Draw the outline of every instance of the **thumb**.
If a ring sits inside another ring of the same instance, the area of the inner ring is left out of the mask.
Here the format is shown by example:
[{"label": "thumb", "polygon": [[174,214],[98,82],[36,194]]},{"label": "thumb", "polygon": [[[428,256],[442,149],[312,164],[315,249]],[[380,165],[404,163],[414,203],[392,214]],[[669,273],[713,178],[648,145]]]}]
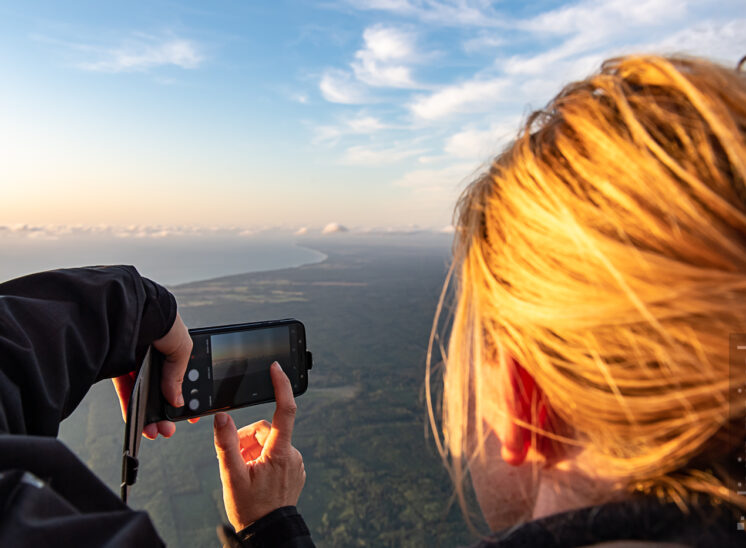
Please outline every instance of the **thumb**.
[{"label": "thumb", "polygon": [[216,413],[214,420],[214,441],[217,457],[219,461],[220,473],[223,482],[230,479],[232,475],[240,473],[246,466],[244,461],[240,453],[239,439],[236,427],[231,417],[225,413]]}]

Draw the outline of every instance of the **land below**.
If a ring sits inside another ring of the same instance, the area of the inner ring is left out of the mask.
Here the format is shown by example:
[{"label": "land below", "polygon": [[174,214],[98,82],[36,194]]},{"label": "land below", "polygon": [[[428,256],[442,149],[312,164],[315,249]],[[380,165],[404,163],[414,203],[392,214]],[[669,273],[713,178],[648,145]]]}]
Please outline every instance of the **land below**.
[{"label": "land below", "polygon": [[[303,243],[329,256],[323,262],[295,268],[233,276],[171,287],[187,325],[193,327],[294,317],[305,323],[309,348],[315,356],[307,393],[299,397],[294,443],[304,456],[308,478],[298,505],[318,546],[342,547],[357,546],[454,546],[472,543],[459,508],[453,501],[453,487],[428,431],[426,409],[422,395],[427,342],[449,259],[449,249],[444,240],[393,244],[318,240]],[[215,526],[225,519],[212,437],[212,420],[204,419],[196,424],[179,423],[172,439],[142,440],[138,481],[131,492],[131,506],[147,510],[164,540],[172,546],[217,546]],[[123,426],[110,382],[96,384],[74,415],[64,422],[60,436],[118,493]],[[231,412],[238,426],[262,419],[271,420],[273,405],[264,405]]]}]

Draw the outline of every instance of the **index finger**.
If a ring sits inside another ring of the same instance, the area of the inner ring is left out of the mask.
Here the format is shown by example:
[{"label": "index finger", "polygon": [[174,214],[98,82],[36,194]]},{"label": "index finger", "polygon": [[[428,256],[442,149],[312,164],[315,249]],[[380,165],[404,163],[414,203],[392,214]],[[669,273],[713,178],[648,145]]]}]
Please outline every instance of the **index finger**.
[{"label": "index finger", "polygon": [[282,450],[290,448],[292,434],[297,407],[294,398],[290,381],[278,363],[274,362],[270,368],[270,373],[274,389],[276,402],[276,408],[274,413],[270,432],[267,438],[265,448],[269,451],[280,449]]}]

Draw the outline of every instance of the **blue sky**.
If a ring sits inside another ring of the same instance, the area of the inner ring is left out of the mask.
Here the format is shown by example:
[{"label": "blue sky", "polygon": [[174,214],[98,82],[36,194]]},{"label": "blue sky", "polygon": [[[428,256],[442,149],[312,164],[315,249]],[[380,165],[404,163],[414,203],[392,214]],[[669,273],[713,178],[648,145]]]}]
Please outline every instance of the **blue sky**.
[{"label": "blue sky", "polygon": [[0,3],[0,225],[114,225],[206,226],[312,228],[334,221],[356,229],[420,227],[437,230],[449,224],[457,192],[514,133],[528,110],[541,107],[566,82],[589,75],[605,57],[628,52],[682,52],[710,57],[732,65],[746,52],[746,4],[742,1],[629,0],[505,2],[435,0],[138,2],[26,1]]}]

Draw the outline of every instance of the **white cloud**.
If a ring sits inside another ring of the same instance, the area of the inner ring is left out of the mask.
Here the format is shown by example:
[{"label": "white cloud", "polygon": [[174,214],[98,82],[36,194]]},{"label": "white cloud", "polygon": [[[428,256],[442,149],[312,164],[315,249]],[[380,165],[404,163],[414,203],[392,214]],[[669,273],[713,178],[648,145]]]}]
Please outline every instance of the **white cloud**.
[{"label": "white cloud", "polygon": [[347,123],[348,127],[356,133],[368,133],[380,130],[388,127],[377,118],[372,116],[362,116],[349,120]]},{"label": "white cloud", "polygon": [[[697,5],[706,6],[704,0],[641,0],[633,3],[628,0],[585,0],[585,1],[551,10],[532,18],[516,22],[516,27],[531,34],[542,37],[551,36],[566,37],[561,43],[534,55],[517,55],[500,61],[500,65],[506,74],[562,77],[564,81],[586,76],[589,70],[588,65],[575,63],[576,72],[568,73],[568,64],[579,57],[584,57],[599,61],[611,55],[640,51],[641,46],[649,41],[650,35],[665,36],[676,36],[682,27],[697,20],[689,10]],[[691,53],[697,55],[708,55],[701,49],[690,48]],[[685,41],[677,42],[677,48],[690,49]],[[649,49],[652,53],[658,49]]]},{"label": "white cloud", "polygon": [[521,28],[537,34],[578,35],[578,34],[609,35],[623,33],[624,26],[655,26],[664,21],[676,20],[685,15],[687,10],[687,5],[693,3],[683,0],[586,0],[542,13],[534,17],[518,23]]},{"label": "white cloud", "polygon": [[358,52],[358,57],[369,57],[378,61],[392,61],[407,59],[413,57],[414,53],[414,36],[400,29],[392,28],[380,25],[376,25],[365,29],[363,36],[365,43],[365,49]]},{"label": "white cloud", "polygon": [[393,182],[393,185],[405,188],[409,190],[414,207],[418,209],[432,212],[442,216],[444,212],[452,211],[457,198],[466,183],[471,182],[476,176],[478,166],[473,162],[460,162],[438,168],[413,170]]},{"label": "white cloud", "polygon": [[416,117],[427,120],[434,120],[447,117],[453,114],[471,112],[481,112],[498,102],[504,100],[503,93],[508,83],[503,77],[487,80],[471,80],[459,84],[448,86],[430,95],[417,97],[409,106],[410,110]]},{"label": "white cloud", "polygon": [[322,230],[322,234],[326,235],[330,234],[348,232],[348,228],[336,222],[329,222]]},{"label": "white cloud", "polygon": [[[408,144],[403,147],[380,148],[370,143],[380,142],[380,135],[365,146],[359,137],[378,130],[375,124],[370,131],[356,131],[344,123],[329,131],[328,141],[355,134],[354,146],[341,149],[344,162],[360,165],[398,164],[409,169],[394,184],[410,189],[420,203],[424,202],[450,209],[455,187],[469,177],[477,163],[491,159],[515,136],[528,110],[541,107],[569,81],[581,79],[598,70],[603,59],[627,53],[682,53],[711,57],[733,66],[746,49],[746,19],[741,0],[720,0],[717,11],[706,0],[570,0],[563,6],[521,18],[503,18],[488,0],[355,0],[355,9],[378,10],[398,16],[392,20],[414,19],[416,27],[376,25],[365,30],[364,45],[356,54],[349,77],[372,92],[372,85],[397,86],[401,89],[418,90],[411,82],[417,80],[420,91],[390,93],[366,113],[380,125],[392,127],[391,120],[400,119],[402,109],[410,115],[412,124],[397,135]],[[439,54],[445,69],[440,70],[422,56],[422,44],[428,44],[445,32],[437,26],[463,27],[462,50]],[[493,59],[474,69],[473,76],[465,75],[463,67],[481,60],[492,51]],[[437,87],[430,84],[423,76],[434,72],[448,79]],[[403,67],[400,73],[384,74],[382,67]],[[429,66],[413,75],[413,67]]]},{"label": "white cloud", "polygon": [[443,156],[433,155],[427,156],[421,156],[417,158],[417,162],[422,165],[427,165],[434,164],[443,160]]},{"label": "white cloud", "polygon": [[343,163],[350,165],[377,166],[393,164],[397,163],[415,156],[421,155],[425,149],[399,148],[400,147],[381,148],[376,148],[364,146],[353,146],[346,149],[343,159]]},{"label": "white cloud", "polygon": [[442,26],[493,27],[506,25],[505,18],[492,8],[492,3],[488,0],[346,0],[347,3],[356,9],[383,11],[402,16],[409,16],[425,22]]},{"label": "white cloud", "polygon": [[460,184],[474,175],[478,166],[471,162],[469,163],[458,163],[440,168],[414,170],[407,173],[392,184],[397,186],[427,191],[433,191],[440,192],[444,191],[452,192],[457,190]]},{"label": "white cloud", "polygon": [[293,233],[294,235],[299,236],[308,234],[308,228],[306,227],[301,227]]},{"label": "white cloud", "polygon": [[61,237],[85,235],[108,234],[112,233],[112,227],[105,225],[82,225],[78,224],[74,225],[54,224],[35,225],[27,224],[16,224],[7,226],[0,226],[0,237],[4,236],[45,239],[57,239]]},{"label": "white cloud", "polygon": [[328,69],[323,73],[320,83],[320,89],[325,99],[333,103],[354,104],[370,102],[370,97],[367,91],[367,87],[381,87],[409,89],[422,87],[414,81],[410,65],[418,61],[419,57],[415,50],[415,35],[402,29],[377,25],[365,29],[363,33],[364,47],[355,53],[355,59],[350,65],[352,72],[339,69]]},{"label": "white cloud", "polygon": [[655,51],[665,53],[685,53],[707,57],[725,62],[731,62],[734,67],[736,60],[746,53],[746,18],[742,18],[720,23],[711,22],[703,22],[676,32],[661,40],[650,44],[640,46],[640,51]]},{"label": "white cloud", "polygon": [[171,37],[139,37],[135,39],[131,39],[116,48],[89,47],[79,48],[91,52],[96,59],[78,63],[77,67],[88,71],[113,73],[146,71],[151,69],[168,66],[174,66],[184,69],[195,69],[203,62],[204,56],[199,45],[191,40]]},{"label": "white cloud", "polygon": [[343,121],[340,125],[328,126],[321,126],[315,129],[314,143],[335,142],[341,137],[347,135],[368,135],[392,127],[384,123],[379,118],[372,116],[363,114]]},{"label": "white cloud", "polygon": [[493,30],[488,33],[482,33],[475,37],[469,39],[464,42],[462,46],[465,52],[472,53],[484,50],[492,50],[507,43],[505,38],[500,35],[496,34],[497,30]]},{"label": "white cloud", "polygon": [[360,81],[371,86],[403,88],[412,88],[417,86],[413,80],[410,67],[406,64],[415,58],[414,43],[414,35],[399,29],[377,25],[364,30],[363,37],[366,46],[355,54],[356,60],[351,65],[356,76]]},{"label": "white cloud", "polygon": [[149,239],[171,237],[228,236],[250,237],[257,233],[254,230],[240,227],[222,226],[207,227],[184,225],[169,226],[163,225],[142,225],[112,226],[104,224],[92,225],[75,224],[71,225],[63,224],[32,225],[28,224],[16,224],[8,226],[0,226],[0,237],[14,236],[36,238],[56,239],[66,237],[74,238],[79,237],[95,237],[104,236],[122,238]]},{"label": "white cloud", "polygon": [[457,133],[448,138],[444,147],[445,152],[450,155],[459,158],[473,158],[479,156],[483,156],[486,152],[486,143],[492,139],[494,134],[489,130],[482,130],[468,129]]},{"label": "white cloud", "polygon": [[403,226],[377,226],[361,229],[359,233],[374,235],[399,236],[409,236],[422,233],[426,230],[416,224],[411,223]]},{"label": "white cloud", "polygon": [[449,156],[462,159],[486,160],[496,155],[502,147],[506,145],[517,133],[519,118],[511,117],[498,124],[492,124],[488,129],[466,128],[454,134],[446,140],[444,150]]},{"label": "white cloud", "polygon": [[341,126],[320,126],[314,129],[315,134],[312,140],[314,144],[329,142],[336,142],[340,136],[346,135],[345,128]]},{"label": "white cloud", "polygon": [[325,71],[320,82],[319,88],[324,98],[329,102],[345,104],[356,104],[363,103],[367,101],[365,90],[348,72],[337,69],[330,69]]}]

